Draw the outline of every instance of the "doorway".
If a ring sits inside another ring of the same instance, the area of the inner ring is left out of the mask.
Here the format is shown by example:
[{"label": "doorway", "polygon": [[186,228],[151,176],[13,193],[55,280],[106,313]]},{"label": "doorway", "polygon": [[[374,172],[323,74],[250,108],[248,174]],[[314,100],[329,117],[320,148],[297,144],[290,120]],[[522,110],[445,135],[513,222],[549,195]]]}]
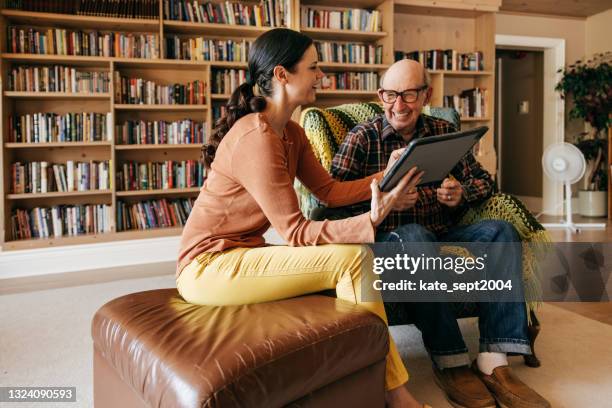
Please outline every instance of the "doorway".
[{"label": "doorway", "polygon": [[[565,102],[554,89],[562,75],[560,71],[565,65],[565,39],[556,38],[495,34],[495,40],[496,48],[503,49],[534,50],[543,51],[543,76],[543,150],[555,143],[563,142],[565,138]],[[552,181],[543,175],[542,180],[542,188],[541,211],[547,214],[559,215],[563,213],[563,208],[558,204],[563,202],[563,188],[562,183]],[[496,139],[500,136],[496,133]],[[500,104],[498,99],[496,105]]]},{"label": "doorway", "polygon": [[499,159],[498,168],[498,182],[500,191],[518,196],[532,212],[539,212],[542,208],[543,184],[543,172],[541,162],[543,150],[543,130],[544,52],[539,50],[496,49],[496,91],[497,99],[495,121],[497,151]]}]

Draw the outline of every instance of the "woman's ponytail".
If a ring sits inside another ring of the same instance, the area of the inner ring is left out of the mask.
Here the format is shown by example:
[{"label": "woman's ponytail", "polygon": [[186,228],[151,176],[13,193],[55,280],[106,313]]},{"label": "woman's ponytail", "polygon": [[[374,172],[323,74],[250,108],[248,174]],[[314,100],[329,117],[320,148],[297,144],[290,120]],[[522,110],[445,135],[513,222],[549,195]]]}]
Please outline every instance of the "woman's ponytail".
[{"label": "woman's ponytail", "polygon": [[237,120],[250,113],[264,111],[266,104],[265,98],[254,95],[254,85],[250,82],[245,82],[234,90],[225,106],[226,110],[216,123],[209,141],[202,148],[202,155],[205,166],[209,170],[215,156],[216,150],[222,139],[234,124]]}]

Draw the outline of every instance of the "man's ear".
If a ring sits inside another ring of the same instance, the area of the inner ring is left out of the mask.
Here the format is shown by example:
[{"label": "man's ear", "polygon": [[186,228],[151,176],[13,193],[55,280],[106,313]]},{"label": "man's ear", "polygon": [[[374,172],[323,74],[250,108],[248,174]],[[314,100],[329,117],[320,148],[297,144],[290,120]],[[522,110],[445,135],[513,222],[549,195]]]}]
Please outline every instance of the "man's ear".
[{"label": "man's ear", "polygon": [[424,105],[428,105],[430,102],[433,91],[433,89],[430,85],[430,87],[428,87],[427,92],[426,90]]},{"label": "man's ear", "polygon": [[377,95],[379,99],[379,101],[383,104],[385,103],[382,98],[382,96],[383,88],[379,88],[377,92]]},{"label": "man's ear", "polygon": [[278,65],[273,69],[273,75],[280,84],[286,84],[287,82],[287,71],[284,66]]}]

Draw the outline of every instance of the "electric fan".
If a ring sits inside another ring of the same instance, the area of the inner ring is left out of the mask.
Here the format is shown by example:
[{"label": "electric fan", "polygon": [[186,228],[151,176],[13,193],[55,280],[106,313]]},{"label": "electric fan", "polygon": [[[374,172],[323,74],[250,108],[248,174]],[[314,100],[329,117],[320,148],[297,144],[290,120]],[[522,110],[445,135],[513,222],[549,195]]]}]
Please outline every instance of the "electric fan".
[{"label": "electric fan", "polygon": [[545,174],[553,181],[563,182],[565,187],[565,221],[560,223],[549,223],[541,224],[546,228],[562,228],[569,229],[573,232],[578,232],[582,229],[592,228],[601,229],[605,228],[606,223],[574,223],[572,220],[572,198],[571,185],[581,179],[584,175],[586,167],[586,162],[583,154],[577,147],[572,144],[562,142],[548,146],[545,151],[542,158],[542,164]]}]

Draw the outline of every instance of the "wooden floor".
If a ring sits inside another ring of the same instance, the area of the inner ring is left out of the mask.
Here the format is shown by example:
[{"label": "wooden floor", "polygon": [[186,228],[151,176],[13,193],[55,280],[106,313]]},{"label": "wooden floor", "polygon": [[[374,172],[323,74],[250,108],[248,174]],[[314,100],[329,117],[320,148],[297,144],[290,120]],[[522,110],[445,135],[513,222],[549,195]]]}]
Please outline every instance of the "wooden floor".
[{"label": "wooden floor", "polygon": [[[573,222],[582,223],[607,223],[607,228],[604,230],[585,229],[577,234],[572,233],[567,230],[548,229],[554,242],[612,242],[612,222],[603,218],[589,218],[576,216]],[[592,319],[608,324],[612,325],[612,302],[550,302],[550,304]],[[548,216],[543,216],[538,219],[541,223],[551,222],[559,222],[562,217]]]}]

